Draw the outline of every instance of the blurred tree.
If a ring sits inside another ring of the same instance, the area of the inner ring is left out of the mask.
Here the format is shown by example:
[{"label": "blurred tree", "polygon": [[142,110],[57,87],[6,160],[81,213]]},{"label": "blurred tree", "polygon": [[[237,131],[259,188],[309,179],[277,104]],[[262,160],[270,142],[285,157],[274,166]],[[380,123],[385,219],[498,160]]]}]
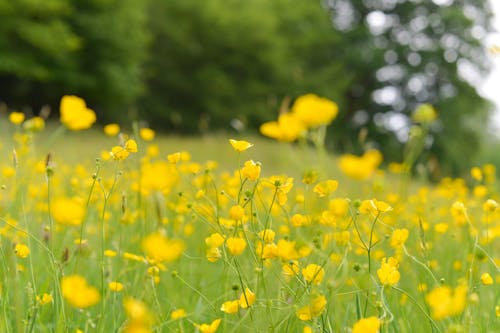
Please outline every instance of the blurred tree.
[{"label": "blurred tree", "polygon": [[354,71],[355,82],[347,92],[341,107],[344,117],[335,128],[341,138],[340,142],[343,147],[356,145],[356,135],[363,128],[368,129],[368,140],[376,143],[390,159],[400,159],[401,145],[406,139],[410,123],[410,114],[419,103],[432,103],[439,112],[439,121],[433,128],[428,142],[431,146],[431,154],[435,156],[446,174],[458,172],[468,167],[471,159],[479,149],[481,132],[486,128],[490,103],[480,96],[474,87],[489,70],[489,63],[481,40],[492,30],[490,19],[492,14],[488,1],[462,0],[365,0],[361,1],[341,0],[327,0],[336,30],[343,32],[349,43],[338,51],[343,53],[343,63]]},{"label": "blurred tree", "polygon": [[37,108],[46,103],[57,106],[61,96],[70,93],[84,96],[92,106],[109,111],[116,111],[134,102],[143,89],[141,68],[147,52],[146,10],[148,2],[129,0],[95,0],[91,1],[75,0],[0,0],[0,91],[5,102],[14,107],[29,105]]},{"label": "blurred tree", "polygon": [[245,0],[172,0],[155,2],[151,7],[152,55],[147,65],[148,79],[148,93],[140,104],[144,112],[143,117],[155,122],[165,124],[170,128],[194,131],[210,128],[227,128],[233,119],[255,128],[265,120],[275,119],[283,96],[315,92],[334,99],[340,99],[350,82],[349,70],[336,60],[337,51],[343,41],[342,34],[334,31],[327,11],[322,7],[320,1],[300,0]]}]

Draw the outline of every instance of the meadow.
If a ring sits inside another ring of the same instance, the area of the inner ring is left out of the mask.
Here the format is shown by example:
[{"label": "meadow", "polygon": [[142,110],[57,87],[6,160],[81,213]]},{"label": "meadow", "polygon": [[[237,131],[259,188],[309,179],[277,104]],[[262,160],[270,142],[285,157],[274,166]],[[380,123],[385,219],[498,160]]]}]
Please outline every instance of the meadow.
[{"label": "meadow", "polygon": [[[330,155],[323,147],[326,126],[338,113],[328,102],[311,98],[261,129],[263,134],[276,140],[257,136],[241,137],[222,133],[201,137],[158,136],[152,129],[133,123],[128,130],[112,123],[102,128],[93,127],[96,115],[76,96],[62,98],[60,123],[45,123],[45,119],[12,112],[0,118],[0,186],[0,332],[340,332],[365,333],[388,332],[500,332],[500,216],[498,184],[494,165],[472,165],[468,178],[443,178],[437,185],[411,178],[410,172],[422,148],[426,124],[435,117],[427,105],[416,113],[413,145],[402,163],[381,167],[383,158],[377,150],[367,149],[363,155]],[[321,110],[310,113],[311,105]]]}]

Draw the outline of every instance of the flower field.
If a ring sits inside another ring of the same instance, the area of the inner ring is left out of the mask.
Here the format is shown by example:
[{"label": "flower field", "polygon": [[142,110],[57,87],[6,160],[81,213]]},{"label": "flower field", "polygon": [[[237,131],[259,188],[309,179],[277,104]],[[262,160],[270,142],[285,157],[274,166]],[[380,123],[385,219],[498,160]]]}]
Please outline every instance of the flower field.
[{"label": "flower field", "polygon": [[[85,134],[97,118],[79,97],[65,96],[61,103],[61,126],[47,131],[44,119],[13,112],[1,119],[4,136],[0,146],[0,303],[0,332],[348,332],[357,333],[402,332],[500,332],[500,226],[499,189],[494,165],[471,165],[470,175],[463,179],[445,178],[435,185],[410,180],[408,173],[422,148],[416,134],[406,161],[381,170],[382,155],[377,150],[367,149],[363,155],[327,156],[323,148],[325,126],[338,114],[334,103],[306,95],[292,110],[260,128],[265,135],[286,143],[276,144],[268,156],[307,151],[298,162],[279,170],[283,165],[268,165],[254,157],[269,144],[266,140],[222,139],[208,151],[209,158],[201,161],[197,155],[207,156],[206,148],[186,152],[181,142],[174,148],[148,128],[135,125],[128,133],[115,124],[104,126],[104,133]],[[436,114],[426,105],[414,116],[421,135]],[[309,148],[291,147],[290,140],[310,140]],[[314,117],[305,111],[313,105],[317,111]]]}]

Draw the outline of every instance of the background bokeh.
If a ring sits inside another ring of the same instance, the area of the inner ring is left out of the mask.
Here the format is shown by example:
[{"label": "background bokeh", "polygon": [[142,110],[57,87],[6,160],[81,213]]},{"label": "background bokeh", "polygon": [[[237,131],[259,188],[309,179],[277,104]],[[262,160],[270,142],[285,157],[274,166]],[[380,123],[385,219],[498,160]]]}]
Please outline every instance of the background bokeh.
[{"label": "background bokeh", "polygon": [[487,129],[493,105],[478,93],[477,88],[491,70],[491,58],[484,41],[493,30],[491,2],[467,0],[324,0],[204,0],[169,0],[165,1],[101,0],[84,1],[74,0],[0,0],[0,97],[4,112],[15,109],[36,115],[47,105],[56,117],[61,96],[67,94],[81,95],[96,112],[101,123],[119,120],[123,124],[129,124],[134,120],[144,120],[157,130],[181,133],[205,133],[222,129],[228,131],[256,131],[262,122],[273,119],[297,97],[310,92],[332,99],[339,105],[340,112],[329,133],[327,144],[331,150],[361,153],[368,147],[381,149],[387,161],[401,161],[411,122],[409,116],[419,103],[432,103],[439,112],[439,119],[430,130],[426,153],[421,159],[432,163],[432,174],[436,177],[460,174],[469,167],[471,158],[494,160],[498,144]]}]

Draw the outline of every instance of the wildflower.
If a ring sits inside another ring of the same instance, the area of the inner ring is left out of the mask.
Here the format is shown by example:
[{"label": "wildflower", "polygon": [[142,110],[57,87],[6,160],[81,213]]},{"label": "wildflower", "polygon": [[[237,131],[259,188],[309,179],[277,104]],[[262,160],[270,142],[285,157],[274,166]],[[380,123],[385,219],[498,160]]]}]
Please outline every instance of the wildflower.
[{"label": "wildflower", "polygon": [[37,295],[36,298],[37,302],[42,305],[44,305],[53,302],[53,298],[52,295],[48,294],[49,293],[45,293],[40,296]]},{"label": "wildflower", "polygon": [[236,256],[242,254],[245,249],[247,245],[246,241],[242,238],[238,237],[229,237],[226,241],[226,246],[231,254]]},{"label": "wildflower", "polygon": [[435,319],[439,320],[462,313],[466,306],[467,286],[461,285],[454,289],[454,290],[447,286],[441,286],[434,289],[428,294],[426,295],[425,299],[431,309],[431,316]]},{"label": "wildflower", "polygon": [[485,285],[489,285],[493,284],[493,280],[490,274],[488,273],[483,273],[480,279],[482,284]]},{"label": "wildflower", "polygon": [[332,193],[337,189],[338,185],[338,181],[334,180],[327,180],[327,181],[319,183],[314,187],[313,192],[317,194],[320,198],[323,197],[327,196]]},{"label": "wildflower", "polygon": [[153,322],[153,318],[147,306],[142,301],[134,299],[130,297],[126,297],[123,303],[125,310],[127,316],[129,320],[123,332],[129,333],[146,332],[151,332],[151,326]]},{"label": "wildflower", "polygon": [[154,139],[155,135],[155,131],[149,128],[141,128],[139,131],[139,135],[143,141],[151,141]]},{"label": "wildflower", "polygon": [[61,123],[69,129],[75,131],[83,130],[90,128],[94,124],[96,120],[96,116],[93,110],[87,108],[85,101],[79,97],[71,95],[67,95],[62,97],[60,105],[60,117]]},{"label": "wildflower", "polygon": [[316,264],[310,264],[303,268],[302,270],[302,274],[307,282],[318,285],[320,284],[324,277],[325,272],[323,268],[323,267],[320,266]]},{"label": "wildflower", "polygon": [[62,224],[76,226],[80,225],[85,215],[85,207],[79,199],[75,198],[71,199],[65,198],[56,198],[51,204],[51,209],[52,215],[56,223]]},{"label": "wildflower", "polygon": [[293,260],[283,265],[282,270],[282,274],[285,278],[289,278],[294,276],[298,274],[300,269],[299,265],[297,260]]},{"label": "wildflower", "polygon": [[238,152],[242,152],[248,149],[254,145],[246,141],[241,140],[241,141],[230,139],[229,141],[233,148]]},{"label": "wildflower", "polygon": [[214,233],[209,236],[210,237],[205,238],[205,241],[206,245],[212,248],[216,248],[220,246],[224,243],[224,237],[219,233]]},{"label": "wildflower", "polygon": [[25,117],[24,113],[20,112],[13,112],[9,114],[9,121],[13,124],[18,125],[22,123],[24,121]]},{"label": "wildflower", "polygon": [[206,256],[207,260],[211,262],[215,262],[219,259],[220,259],[222,255],[220,250],[216,247],[209,247],[211,248],[207,249]]},{"label": "wildflower", "polygon": [[220,325],[221,319],[216,319],[209,324],[203,323],[205,324],[194,324],[195,327],[202,333],[215,333]]},{"label": "wildflower", "polygon": [[430,123],[436,119],[437,117],[437,113],[433,106],[429,104],[420,104],[413,113],[412,115],[412,119],[416,122],[426,124]]},{"label": "wildflower", "polygon": [[230,208],[229,213],[230,218],[236,221],[240,221],[244,218],[245,214],[244,208],[239,205],[235,205]]},{"label": "wildflower", "polygon": [[104,130],[105,135],[110,136],[114,136],[118,135],[120,131],[120,127],[119,125],[115,123],[110,123],[112,124],[105,125],[103,130]]},{"label": "wildflower", "polygon": [[402,229],[395,229],[392,234],[390,242],[391,247],[396,248],[402,247],[408,238],[409,234],[409,233],[408,229],[404,228]]},{"label": "wildflower", "polygon": [[352,333],[378,333],[380,329],[380,321],[377,317],[373,316],[372,317],[364,318],[361,319],[354,324],[352,331]]},{"label": "wildflower", "polygon": [[122,283],[115,281],[113,281],[109,283],[108,286],[111,291],[118,292],[122,291],[124,287]]},{"label": "wildflower", "polygon": [[363,214],[370,214],[374,216],[378,215],[382,213],[388,212],[392,210],[392,207],[390,205],[383,201],[379,201],[376,199],[372,199],[370,200],[366,200],[362,201],[361,206],[360,204],[359,211]]},{"label": "wildflower", "polygon": [[94,287],[88,285],[86,280],[82,276],[76,275],[69,275],[71,276],[66,276],[61,279],[61,289],[63,297],[67,300],[70,305],[77,308],[86,308],[96,304],[99,302],[100,296],[99,291]]},{"label": "wildflower", "polygon": [[181,159],[181,154],[180,152],[176,152],[168,155],[167,158],[168,161],[173,164],[177,164]]},{"label": "wildflower", "polygon": [[107,257],[115,257],[117,254],[117,252],[113,250],[108,249],[104,251],[104,255]]},{"label": "wildflower", "polygon": [[25,121],[22,127],[28,131],[34,132],[38,132],[42,131],[45,127],[45,120],[40,117],[37,116]]},{"label": "wildflower", "polygon": [[124,147],[120,146],[116,146],[112,147],[110,154],[115,160],[122,160],[126,159],[129,155],[131,153],[136,153],[138,150],[136,141],[132,139],[130,139],[125,142]]},{"label": "wildflower", "polygon": [[186,311],[184,309],[180,308],[173,311],[172,312],[170,316],[171,319],[173,320],[177,320],[183,318],[187,316]]},{"label": "wildflower", "polygon": [[153,233],[144,238],[142,242],[142,248],[148,257],[153,259],[158,262],[171,262],[177,260],[182,254],[185,248],[185,244],[182,240],[170,239],[157,232],[158,233]]},{"label": "wildflower", "polygon": [[303,321],[311,320],[312,319],[317,317],[321,315],[321,314],[324,310],[326,306],[327,302],[325,297],[321,295],[313,299],[310,304],[297,310],[296,314],[299,319]]},{"label": "wildflower", "polygon": [[470,171],[471,177],[477,181],[480,182],[481,180],[482,182],[483,176],[481,169],[478,167],[473,167]]},{"label": "wildflower", "polygon": [[497,318],[500,317],[500,306],[496,306],[495,309],[495,314]]},{"label": "wildflower", "polygon": [[244,167],[241,170],[242,176],[247,179],[253,181],[257,180],[260,176],[261,168],[260,163],[257,163],[252,160],[249,160],[244,163]]},{"label": "wildflower", "polygon": [[264,123],[260,127],[260,132],[265,136],[284,142],[292,142],[303,136],[306,130],[306,128],[300,119],[299,119],[294,115],[290,113],[283,113],[279,116],[277,121],[272,121]]},{"label": "wildflower", "polygon": [[467,215],[467,211],[464,204],[459,201],[455,201],[452,205],[450,209],[450,212],[455,221],[458,225],[462,225],[466,223],[468,218]]},{"label": "wildflower", "polygon": [[244,292],[240,294],[240,296],[238,302],[239,306],[242,308],[247,308],[251,306],[255,303],[256,297],[255,293],[252,292],[249,288],[245,288]]},{"label": "wildflower", "polygon": [[19,243],[15,245],[14,251],[17,257],[22,258],[26,258],[30,254],[30,250],[28,246],[24,244],[19,244]]},{"label": "wildflower", "polygon": [[291,113],[296,117],[307,127],[316,127],[329,124],[334,120],[338,113],[338,107],[336,103],[325,98],[322,98],[314,94],[307,94],[297,98],[291,109]]},{"label": "wildflower", "polygon": [[386,257],[382,259],[381,268],[377,270],[377,274],[381,283],[385,285],[390,285],[390,286],[394,285],[398,282],[400,278],[400,274],[398,270],[398,262],[396,258],[390,257],[387,261]]},{"label": "wildflower", "polygon": [[234,300],[232,301],[227,301],[223,303],[220,309],[222,311],[228,314],[233,314],[238,312],[239,308],[239,302],[238,300]]},{"label": "wildflower", "polygon": [[493,213],[499,206],[499,205],[496,201],[492,199],[488,199],[483,205],[483,211],[487,213]]},{"label": "wildflower", "polygon": [[259,237],[260,238],[266,243],[271,243],[274,241],[275,235],[276,234],[273,230],[269,229],[264,229],[266,230],[263,230],[258,233]]},{"label": "wildflower", "polygon": [[383,159],[382,155],[379,151],[375,150],[369,150],[361,156],[357,156],[349,154],[342,155],[339,159],[338,165],[340,169],[344,174],[353,179],[358,180],[365,180],[371,177],[377,169],[381,163]]}]

